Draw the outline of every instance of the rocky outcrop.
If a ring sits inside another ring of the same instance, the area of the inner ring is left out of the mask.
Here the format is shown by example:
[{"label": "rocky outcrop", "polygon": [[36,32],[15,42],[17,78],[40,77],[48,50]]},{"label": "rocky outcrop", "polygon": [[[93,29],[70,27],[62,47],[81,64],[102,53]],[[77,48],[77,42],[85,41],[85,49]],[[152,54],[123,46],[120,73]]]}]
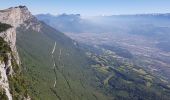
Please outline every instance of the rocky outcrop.
[{"label": "rocky outcrop", "polygon": [[20,63],[20,62],[17,50],[16,49],[16,44],[15,46],[16,40],[16,32],[17,28],[21,26],[25,26],[27,29],[30,28],[35,31],[39,32],[41,28],[41,25],[39,21],[37,21],[37,19],[31,14],[26,6],[20,6],[16,7],[12,7],[4,10],[0,10],[0,21],[1,23],[5,23],[10,25],[13,27],[4,32],[0,33],[0,37],[3,37],[5,41],[7,41],[9,44],[14,54],[14,56],[18,64]]},{"label": "rocky outcrop", "polygon": [[8,75],[6,74],[7,72],[7,70],[10,66],[11,68],[11,60],[10,58],[7,62],[7,63],[6,65],[4,61],[0,61],[0,78],[1,76],[0,81],[0,87],[4,89],[7,97],[8,97],[8,100],[12,100],[12,96],[10,92],[9,84],[8,79]]},{"label": "rocky outcrop", "polygon": [[14,56],[18,64],[19,64],[19,60],[18,51],[17,53],[15,42],[16,44],[16,31],[17,27],[18,27],[22,24],[27,20],[32,19],[33,17],[26,7],[24,6],[21,6],[17,7],[12,7],[4,10],[0,10],[0,21],[1,23],[5,23],[10,25],[13,27],[4,32],[0,33],[0,37],[3,37],[5,41],[9,43],[10,46],[12,51],[14,54]]},{"label": "rocky outcrop", "polygon": [[9,45],[13,53],[13,57],[14,56],[17,63],[18,64],[20,64],[20,62],[18,54],[15,43],[16,43],[16,29],[15,28],[11,28],[5,31],[0,33],[0,37],[2,37]]},{"label": "rocky outcrop", "polygon": [[20,7],[13,7],[3,10],[0,11],[0,22],[12,25],[14,28],[19,27],[19,25],[20,25],[26,21],[27,20],[33,18],[33,17],[27,8],[28,7],[22,6],[18,6]]},{"label": "rocky outcrop", "polygon": [[[36,19],[31,14],[28,10],[27,7],[23,6],[18,6],[20,7],[12,7],[4,10],[0,10],[0,21],[1,23],[5,23],[10,25],[13,26],[5,31],[1,32],[0,33],[0,37],[1,37],[7,42],[10,47],[11,51],[10,53],[5,53],[7,60],[6,61],[0,60],[0,87],[4,89],[7,97],[8,97],[9,100],[12,100],[12,96],[10,92],[9,83],[8,75],[9,76],[13,77],[12,76],[14,73],[12,63],[12,59],[16,59],[15,60],[18,65],[20,65],[20,61],[18,53],[16,47],[16,34],[17,28],[23,25],[27,27],[28,28],[32,28],[34,30],[39,32],[41,27],[40,23],[33,23],[29,22],[29,20],[33,20],[36,21]],[[30,97],[24,99],[29,100],[30,100]]]}]

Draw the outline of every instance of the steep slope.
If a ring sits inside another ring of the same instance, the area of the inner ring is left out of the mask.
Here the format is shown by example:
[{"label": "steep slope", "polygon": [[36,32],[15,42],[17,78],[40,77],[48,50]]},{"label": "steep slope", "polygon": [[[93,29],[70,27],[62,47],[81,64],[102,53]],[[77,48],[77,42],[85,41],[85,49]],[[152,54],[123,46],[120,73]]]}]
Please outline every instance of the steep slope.
[{"label": "steep slope", "polygon": [[100,100],[104,100],[109,99],[101,92],[96,90],[94,86],[93,88],[91,84],[95,84],[95,80],[92,73],[89,64],[88,66],[88,61],[84,54],[77,48],[77,43],[72,40],[60,32],[39,21],[35,17],[25,21],[21,26],[17,28],[17,40],[16,42],[19,53],[21,59],[21,63],[23,67],[23,72],[26,77],[27,81],[29,84],[29,93],[33,99],[48,100],[93,100],[97,99]]},{"label": "steep slope", "polygon": [[[169,67],[169,61],[170,57],[168,52],[163,52],[156,48],[155,49],[155,44],[161,42],[156,40],[158,39],[163,41],[160,45],[168,51],[168,42],[166,42],[169,38],[169,14],[155,14],[157,15],[149,14],[144,15],[133,15],[111,16],[102,16],[92,18],[88,20],[83,19],[79,16],[80,17],[75,17],[67,15],[63,16],[61,15],[57,16],[47,15],[38,15],[37,18],[43,21],[54,28],[63,27],[60,29],[73,39],[81,43],[82,50],[84,50],[92,61],[91,60],[92,65],[91,67],[93,70],[98,83],[96,85],[100,90],[104,90],[106,94],[110,94],[114,99],[119,100],[168,100],[170,96]],[[68,25],[73,25],[70,27],[74,29],[68,30]],[[83,26],[93,26],[90,28]],[[63,23],[60,23],[60,20],[63,20]],[[70,20],[74,18],[74,21]],[[74,31],[78,29],[80,31]]]},{"label": "steep slope", "polygon": [[[73,28],[77,29],[77,28],[81,30],[78,33],[74,31],[74,29],[68,31],[64,30],[63,30],[68,28],[65,24],[60,24],[59,21],[53,20],[56,19],[62,19],[62,16],[58,16],[46,15],[39,15],[36,17],[43,21],[55,28],[59,27],[60,25],[64,27],[62,31],[66,31],[65,34],[72,38],[73,40],[93,46],[94,45],[102,45],[106,48],[114,49],[116,49],[111,51],[116,51],[117,54],[120,50],[115,50],[120,47],[125,49],[131,53],[134,57],[134,58],[130,59],[136,64],[146,69],[146,70],[150,70],[153,73],[158,77],[162,77],[166,78],[166,80],[170,81],[170,47],[170,32],[170,22],[169,24],[170,18],[170,14],[167,13],[163,14],[151,14],[129,15],[124,15],[102,16],[98,16],[84,19],[80,19],[81,17],[80,18],[79,16],[79,21],[76,20],[74,21],[81,22],[81,24],[77,23],[77,25],[71,24]],[[92,28],[85,27],[83,26],[89,26]],[[123,55],[122,51],[120,55]],[[65,21],[69,22],[68,20]],[[128,54],[124,55],[127,56]]]},{"label": "steep slope", "polygon": [[[104,95],[96,90],[90,85],[96,83],[89,77],[93,75],[92,74],[88,66],[88,63],[85,56],[80,51],[77,47],[76,43],[62,33],[37,20],[28,10],[25,6],[21,6],[17,7],[12,7],[8,9],[2,10],[0,12],[0,22],[10,24],[9,26],[5,24],[0,28],[3,32],[0,34],[2,38],[1,42],[1,46],[2,52],[5,52],[5,55],[2,55],[1,68],[0,66],[1,76],[1,80],[2,90],[0,99],[7,100],[5,99],[13,100],[11,99],[18,100],[24,99],[47,100],[93,100],[97,98],[102,99],[100,100],[106,99]],[[3,27],[8,28],[10,29],[4,29]],[[17,48],[19,52],[19,57],[18,55]],[[15,44],[16,41],[17,47]]]}]

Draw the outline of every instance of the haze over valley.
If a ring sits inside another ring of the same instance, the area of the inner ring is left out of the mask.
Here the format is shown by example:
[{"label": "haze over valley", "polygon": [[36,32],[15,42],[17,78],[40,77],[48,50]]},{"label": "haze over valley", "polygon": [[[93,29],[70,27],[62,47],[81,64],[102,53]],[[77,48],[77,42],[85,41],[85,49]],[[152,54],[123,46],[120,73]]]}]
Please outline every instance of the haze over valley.
[{"label": "haze over valley", "polygon": [[[169,38],[170,34],[170,23],[169,25],[170,18],[170,14],[166,13],[168,14],[152,14],[130,15],[122,15],[104,16],[100,16],[88,18],[87,19],[83,18],[78,14],[73,15],[75,14],[70,15],[64,14],[56,16],[50,15],[49,14],[45,15],[36,15],[38,16],[36,17],[45,22],[51,26],[57,29],[61,29],[64,33],[73,39],[83,44],[89,45],[93,47],[102,48],[116,52],[115,48],[119,48],[124,49],[133,57],[124,57],[126,58],[130,58],[131,61],[140,66],[150,70],[150,71],[154,73],[161,74],[167,78],[168,79],[169,79],[170,63],[170,50],[169,46],[170,40]],[[126,55],[128,54],[123,54]],[[125,56],[120,56],[123,57]]]}]

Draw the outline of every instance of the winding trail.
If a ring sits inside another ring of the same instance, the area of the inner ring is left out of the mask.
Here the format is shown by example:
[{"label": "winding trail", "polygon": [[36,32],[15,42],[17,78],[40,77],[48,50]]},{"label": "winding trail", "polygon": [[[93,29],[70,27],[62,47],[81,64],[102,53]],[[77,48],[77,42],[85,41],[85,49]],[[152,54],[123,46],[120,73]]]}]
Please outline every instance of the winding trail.
[{"label": "winding trail", "polygon": [[53,66],[54,71],[56,78],[55,76],[54,88],[56,86],[57,74],[55,70],[56,65],[54,59],[54,55],[52,54],[54,54],[56,47],[56,41],[55,43],[51,53],[52,55],[51,55],[54,63]]},{"label": "winding trail", "polygon": [[[56,41],[55,43],[51,53],[51,56],[54,64],[53,65],[53,70],[55,75],[55,79],[53,87],[55,88],[56,87],[57,75],[56,69],[56,65],[54,57],[54,53],[56,49]],[[58,94],[57,91],[56,91],[52,88],[50,88],[56,96],[58,99],[59,100],[61,100],[61,98]]]},{"label": "winding trail", "polygon": [[56,41],[53,48],[53,49],[51,53],[52,53],[52,57],[56,48]]},{"label": "winding trail", "polygon": [[[56,41],[52,50],[51,55],[53,63],[53,68],[55,76],[55,78],[53,86],[55,89],[56,86],[58,77],[57,76],[57,71],[62,75],[71,93],[75,94],[72,88],[71,89],[71,85],[70,85],[69,81],[66,76],[63,72],[63,69],[58,69],[60,68],[58,67],[61,66],[61,68],[65,67],[63,66],[65,65],[61,63],[61,59],[62,49],[59,50],[59,54],[58,59],[59,66],[58,66],[55,61],[56,61],[54,55],[54,53],[56,49]],[[59,100],[61,100],[61,97],[57,94],[57,90],[56,92],[55,90],[51,88],[54,93],[55,93]]]},{"label": "winding trail", "polygon": [[56,86],[56,80],[55,78],[54,87]]}]

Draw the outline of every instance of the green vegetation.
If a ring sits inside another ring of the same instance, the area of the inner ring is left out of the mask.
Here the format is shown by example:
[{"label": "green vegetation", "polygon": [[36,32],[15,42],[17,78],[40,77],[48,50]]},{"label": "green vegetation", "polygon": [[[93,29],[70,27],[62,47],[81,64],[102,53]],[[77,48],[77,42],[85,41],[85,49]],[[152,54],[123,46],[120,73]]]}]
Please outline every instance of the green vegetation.
[{"label": "green vegetation", "polygon": [[[10,91],[12,94],[14,100],[19,100],[25,98],[23,97],[27,97],[27,94],[26,83],[24,79],[22,74],[19,72],[21,71],[19,66],[17,64],[13,56],[12,57],[12,62],[11,60],[12,66],[14,73],[11,77],[10,74],[8,77],[10,89],[11,89]],[[7,43],[8,42],[5,42],[1,37],[0,40],[0,49],[1,55],[0,57],[2,62],[3,60],[6,64],[8,59],[7,53],[11,54],[12,56],[12,53],[10,48]]]},{"label": "green vegetation", "polygon": [[[168,100],[170,96],[170,90],[169,85],[161,81],[161,79],[155,77],[151,74],[145,70],[140,67],[124,61],[115,58],[116,56],[108,52],[110,54],[104,53],[100,54],[101,52],[98,54],[87,52],[90,59],[86,58],[79,48],[76,47],[73,42],[74,42],[67,37],[51,28],[43,24],[43,28],[40,32],[36,32],[30,29],[28,30],[24,27],[18,28],[17,39],[17,46],[22,62],[24,76],[26,77],[27,81],[30,85],[28,89],[29,94],[36,100],[43,99],[41,100],[47,99],[54,100],[52,99],[63,100],[108,100],[112,99],[119,100]],[[51,56],[51,52],[53,48],[55,41],[56,43],[56,49],[54,53],[54,63]],[[54,86],[56,78],[56,88]],[[56,66],[53,68],[55,62]]]},{"label": "green vegetation", "polygon": [[8,57],[6,53],[10,53],[11,51],[10,47],[8,46],[7,42],[5,42],[3,38],[0,37],[0,60],[6,62],[8,59]]},{"label": "green vegetation", "polygon": [[98,88],[103,90],[106,94],[111,95],[114,99],[119,100],[169,100],[170,95],[170,91],[169,84],[161,79],[155,77],[151,74],[145,70],[139,67],[140,66],[133,65],[128,62],[124,62],[112,55],[112,54],[104,52],[105,53],[96,54],[92,53],[88,53],[88,57],[92,59],[93,60],[92,67],[94,69],[94,73],[96,73],[96,75],[98,82]]},{"label": "green vegetation", "polygon": [[[88,61],[86,57],[74,44],[72,40],[67,37],[62,33],[58,32],[52,28],[44,24],[42,24],[42,28],[40,32],[36,32],[30,29],[27,29],[24,27],[19,28],[17,34],[17,46],[21,60],[23,68],[23,73],[26,78],[29,85],[29,93],[33,100],[110,100],[100,91],[96,90],[92,85],[95,85],[96,83],[94,75],[91,70],[91,68]],[[54,53],[54,61],[53,60],[51,54],[55,41],[56,43],[56,49]],[[54,88],[55,80],[56,78],[56,85]],[[55,62],[56,66],[54,68],[54,63]]]},{"label": "green vegetation", "polygon": [[114,73],[112,74],[105,79],[104,81],[104,85],[108,85],[109,80],[114,77]]},{"label": "green vegetation", "polygon": [[5,93],[5,90],[1,88],[0,89],[0,100],[8,100],[8,98]]},{"label": "green vegetation", "polygon": [[[4,38],[0,38],[0,53],[9,51],[9,47],[5,45],[6,42],[2,39]],[[8,100],[8,99],[5,93],[5,90],[0,87],[0,100]],[[4,31],[8,29],[8,27],[5,27],[9,25],[0,23],[0,32]],[[1,54],[0,57],[0,61],[4,61],[6,57],[5,55]],[[1,72],[0,74],[0,79],[1,77]]]},{"label": "green vegetation", "polygon": [[142,69],[137,69],[133,68],[133,70],[142,75],[146,75],[147,73]]},{"label": "green vegetation", "polygon": [[[168,100],[170,96],[170,85],[166,82],[161,79],[155,77],[151,74],[138,66],[119,60],[115,58],[116,56],[109,52],[101,54],[88,53],[88,59],[84,54],[74,43],[74,42],[63,34],[55,30],[44,24],[42,24],[42,28],[40,32],[36,32],[31,29],[27,29],[23,26],[17,29],[17,46],[19,53],[22,67],[18,66],[13,56],[12,57],[12,63],[13,69],[15,74],[12,76],[8,76],[10,88],[10,91],[13,96],[13,100],[21,100],[29,95],[33,100],[114,100],[112,99],[119,100]],[[9,59],[6,53],[10,53],[12,55],[10,48],[4,40],[0,37],[0,53],[2,53],[0,59],[5,62]],[[2,98],[4,100],[8,98],[4,94],[4,90],[0,90],[0,99]],[[53,48],[55,41],[56,43],[56,49],[54,53],[54,58],[52,58],[51,52]],[[2,30],[5,31],[5,29]]]},{"label": "green vegetation", "polygon": [[[1,36],[0,38],[0,52],[1,54],[4,53],[10,52],[10,48]],[[0,32],[6,31],[7,29],[11,27],[10,25],[6,24],[0,22]]]},{"label": "green vegetation", "polygon": [[9,83],[10,89],[10,91],[13,97],[13,100],[21,100],[25,98],[26,97],[28,97],[28,91],[27,86],[28,88],[28,83],[27,83],[25,78],[23,74],[22,72],[21,74],[21,67],[18,66],[14,58],[12,56],[12,65],[14,73],[14,75],[10,76],[8,76]]}]

